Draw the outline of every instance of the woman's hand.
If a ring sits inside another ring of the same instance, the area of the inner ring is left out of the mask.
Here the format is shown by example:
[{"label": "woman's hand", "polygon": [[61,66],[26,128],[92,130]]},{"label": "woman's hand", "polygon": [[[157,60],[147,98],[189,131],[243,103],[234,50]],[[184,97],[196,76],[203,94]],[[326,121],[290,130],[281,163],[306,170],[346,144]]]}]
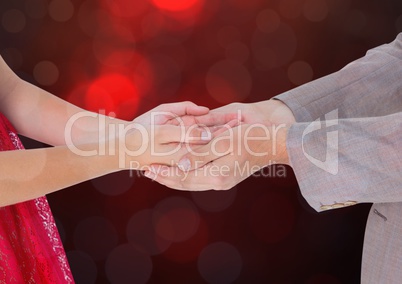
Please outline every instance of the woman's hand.
[{"label": "woman's hand", "polygon": [[139,170],[148,170],[147,166],[155,163],[172,166],[176,166],[179,160],[188,150],[186,145],[195,145],[206,144],[212,139],[212,135],[208,128],[195,125],[190,126],[176,125],[144,125],[136,123],[131,123],[119,136],[118,142],[119,164],[120,168]]},{"label": "woman's hand", "polygon": [[131,169],[138,169],[142,170],[147,169],[147,165],[153,164],[176,165],[182,155],[188,152],[189,146],[204,144],[208,143],[212,138],[225,130],[238,124],[236,113],[209,113],[209,109],[205,107],[199,106],[191,102],[163,104],[151,110],[136,118],[131,124],[127,125],[125,130],[119,136],[119,167]]},{"label": "woman's hand", "polygon": [[231,111],[223,112],[210,112],[207,107],[199,106],[186,100],[185,102],[162,104],[147,112],[134,119],[134,122],[146,125],[180,125],[189,126],[197,124],[207,126],[209,127],[220,126],[237,119],[236,111],[230,112]]}]

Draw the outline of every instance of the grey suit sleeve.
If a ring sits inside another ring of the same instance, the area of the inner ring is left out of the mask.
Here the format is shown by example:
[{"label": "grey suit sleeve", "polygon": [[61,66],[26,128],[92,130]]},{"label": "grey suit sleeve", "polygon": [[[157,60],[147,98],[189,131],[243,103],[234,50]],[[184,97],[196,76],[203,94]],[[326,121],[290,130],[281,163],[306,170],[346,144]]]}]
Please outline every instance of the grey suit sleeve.
[{"label": "grey suit sleeve", "polygon": [[337,120],[317,121],[310,123],[296,123],[289,129],[287,145],[290,160],[300,187],[302,194],[311,206],[318,211],[352,205],[356,202],[402,202],[402,112],[381,117],[342,119]]},{"label": "grey suit sleeve", "polygon": [[382,116],[398,112],[402,110],[402,34],[401,32],[393,43],[383,45],[368,51],[365,56],[349,64],[339,71],[291,90],[280,95],[275,98],[284,102],[293,112],[298,122],[303,122],[312,121],[335,109],[338,109],[339,118],[365,117]]},{"label": "grey suit sleeve", "polygon": [[402,34],[399,34],[395,41],[368,51],[366,56],[349,64],[340,71],[299,87],[276,97],[288,105],[295,115],[297,123],[290,127],[287,144],[290,161],[304,197],[317,211],[350,205],[356,202],[402,202],[402,196],[402,132]]}]

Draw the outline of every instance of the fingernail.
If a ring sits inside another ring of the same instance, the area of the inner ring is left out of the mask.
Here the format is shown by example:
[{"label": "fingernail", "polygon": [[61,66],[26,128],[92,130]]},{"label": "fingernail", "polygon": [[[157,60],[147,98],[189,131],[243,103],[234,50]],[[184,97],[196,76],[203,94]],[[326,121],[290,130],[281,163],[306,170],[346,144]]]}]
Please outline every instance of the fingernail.
[{"label": "fingernail", "polygon": [[208,131],[202,131],[201,136],[201,140],[207,141],[211,140],[211,133]]},{"label": "fingernail", "polygon": [[183,171],[189,171],[191,167],[191,163],[189,159],[187,158],[183,158],[185,159],[180,160],[178,164],[179,169]]},{"label": "fingernail", "polygon": [[151,179],[155,179],[156,177],[157,176],[153,173],[149,171],[145,171],[147,172],[144,172],[144,176]]}]

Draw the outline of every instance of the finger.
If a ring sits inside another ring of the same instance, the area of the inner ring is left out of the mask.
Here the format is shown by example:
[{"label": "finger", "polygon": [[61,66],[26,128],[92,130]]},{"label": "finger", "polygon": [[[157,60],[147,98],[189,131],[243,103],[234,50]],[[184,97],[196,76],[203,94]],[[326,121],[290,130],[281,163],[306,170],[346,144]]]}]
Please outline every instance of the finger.
[{"label": "finger", "polygon": [[233,166],[229,167],[230,160],[224,157],[213,163],[210,163],[201,168],[188,172],[183,172],[176,167],[159,166],[154,168],[154,164],[150,168],[150,172],[146,175],[150,178],[168,187],[179,190],[201,191],[208,190],[226,190],[232,188],[232,186],[243,179],[237,180],[233,175]]},{"label": "finger", "polygon": [[195,149],[188,148],[189,153],[188,153],[181,158],[178,164],[179,168],[184,171],[188,171],[196,169],[202,167],[207,164],[217,159],[225,156],[230,154],[232,150],[234,141],[231,134],[230,136],[230,131],[227,131],[219,136],[218,136],[211,140],[208,144],[198,147]]},{"label": "finger", "polygon": [[241,116],[236,113],[213,112],[210,112],[210,113],[199,116],[196,117],[197,124],[201,125],[212,126],[223,125],[233,120],[237,120],[241,121]]},{"label": "finger", "polygon": [[[208,190],[213,189],[213,186],[210,184],[211,180],[210,178],[204,179],[202,177],[202,170],[200,169],[186,173],[182,171],[176,167],[170,167],[162,165],[151,165],[150,170],[143,175],[161,184],[173,189],[180,190],[193,191],[197,191]],[[204,169],[206,172],[208,171]]]},{"label": "finger", "polygon": [[214,138],[218,136],[222,133],[232,128],[236,127],[240,125],[240,121],[239,121],[236,119],[233,120],[229,122],[224,125],[218,126],[209,127],[210,130]]},{"label": "finger", "polygon": [[204,144],[208,143],[212,139],[212,135],[209,129],[204,127],[192,126],[187,127],[171,125],[164,125],[162,126],[156,127],[156,132],[153,136],[157,143],[164,144],[177,142],[181,143]]},{"label": "finger", "polygon": [[208,108],[203,106],[199,106],[192,102],[186,101],[185,102],[181,102],[175,103],[164,104],[160,106],[160,110],[171,112],[177,116],[192,115],[198,116],[207,114],[210,110]]},{"label": "finger", "polygon": [[188,115],[199,116],[207,114],[209,112],[209,108],[202,106],[194,105],[190,105],[185,109],[186,113],[182,115]]}]

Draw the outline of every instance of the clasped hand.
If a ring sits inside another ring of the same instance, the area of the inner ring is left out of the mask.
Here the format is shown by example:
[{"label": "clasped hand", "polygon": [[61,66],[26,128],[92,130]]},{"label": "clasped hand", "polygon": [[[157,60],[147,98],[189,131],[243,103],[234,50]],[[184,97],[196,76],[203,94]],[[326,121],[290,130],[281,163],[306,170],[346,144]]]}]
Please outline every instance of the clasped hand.
[{"label": "clasped hand", "polygon": [[[271,100],[253,104],[243,104],[235,103],[212,111],[203,113],[201,117],[192,117],[193,122],[201,123],[208,126],[212,134],[210,140],[200,144],[187,145],[175,157],[177,164],[153,163],[145,173],[146,176],[168,187],[180,190],[207,190],[211,189],[222,190],[229,189],[249,176],[267,166],[274,163],[289,164],[286,148],[286,142],[287,132],[291,124],[295,122],[294,116],[288,107],[279,101]],[[238,119],[236,123],[230,123],[236,114]]]}]

